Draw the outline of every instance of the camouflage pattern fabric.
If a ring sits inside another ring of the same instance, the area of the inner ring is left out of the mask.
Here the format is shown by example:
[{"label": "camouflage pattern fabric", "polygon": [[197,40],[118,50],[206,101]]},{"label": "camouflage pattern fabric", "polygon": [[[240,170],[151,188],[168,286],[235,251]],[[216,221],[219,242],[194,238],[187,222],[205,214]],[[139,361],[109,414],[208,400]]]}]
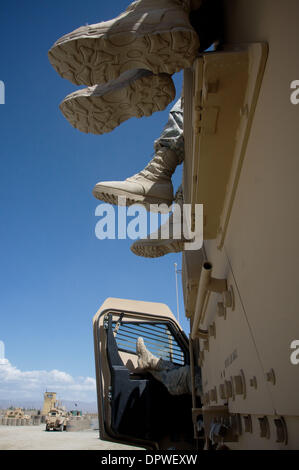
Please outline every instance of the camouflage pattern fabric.
[{"label": "camouflage pattern fabric", "polygon": [[183,113],[182,102],[181,97],[175,104],[170,111],[168,121],[163,130],[160,136],[154,143],[154,147],[156,151],[162,146],[167,147],[174,151],[178,156],[179,160],[179,164],[183,162],[185,154],[184,153],[184,146],[183,123]]}]

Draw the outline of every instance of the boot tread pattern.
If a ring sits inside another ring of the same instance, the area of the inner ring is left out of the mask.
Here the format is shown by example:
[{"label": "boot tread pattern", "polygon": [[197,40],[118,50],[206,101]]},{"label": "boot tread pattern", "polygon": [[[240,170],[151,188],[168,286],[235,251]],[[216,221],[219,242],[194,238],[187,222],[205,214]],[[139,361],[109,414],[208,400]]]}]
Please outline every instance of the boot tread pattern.
[{"label": "boot tread pattern", "polygon": [[192,65],[198,53],[199,41],[196,33],[193,29],[175,30],[152,34],[136,35],[135,31],[128,32],[111,35],[101,35],[96,38],[90,37],[83,37],[56,44],[49,52],[49,60],[57,72],[64,78],[77,85],[92,85],[106,83],[117,78],[124,72],[135,68],[149,70],[156,74],[163,73],[172,74]]},{"label": "boot tread pattern", "polygon": [[[177,240],[170,241],[164,245],[163,244],[159,245],[155,244],[151,245],[144,245],[141,239],[139,244],[137,240],[131,247],[131,250],[135,255],[148,258],[155,258],[163,256],[170,253],[178,253],[184,251],[184,242]],[[157,242],[154,239],[153,242]]]},{"label": "boot tread pattern", "polygon": [[89,95],[84,89],[83,93],[77,92],[69,96],[61,103],[60,108],[63,114],[73,127],[85,133],[101,134],[108,133],[125,121],[132,117],[136,117],[151,116],[154,112],[164,110],[175,97],[175,88],[171,77],[166,75],[152,75],[140,78],[128,84],[123,88],[114,90],[100,95],[91,91]]},{"label": "boot tread pattern", "polygon": [[[171,208],[172,200],[167,200],[163,201],[152,198],[148,196],[139,196],[132,194],[131,198],[128,192],[126,195],[126,205],[129,206],[136,204],[141,204],[148,210],[150,210],[150,205],[159,203],[163,202],[165,204],[169,206],[169,211]],[[98,199],[106,203],[114,205],[118,205],[118,195],[125,195],[123,194],[119,194],[115,191],[110,193],[109,192],[101,191],[96,188],[93,192],[93,195]]]}]

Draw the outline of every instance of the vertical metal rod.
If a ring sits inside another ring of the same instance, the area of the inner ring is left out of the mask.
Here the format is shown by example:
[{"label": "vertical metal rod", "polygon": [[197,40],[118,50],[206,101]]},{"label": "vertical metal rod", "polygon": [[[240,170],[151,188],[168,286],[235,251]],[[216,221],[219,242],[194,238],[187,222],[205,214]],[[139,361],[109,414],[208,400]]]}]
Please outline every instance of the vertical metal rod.
[{"label": "vertical metal rod", "polygon": [[[195,377],[195,369],[194,358],[193,341],[190,334],[189,339],[189,348],[190,362],[191,382],[192,402],[192,410],[196,408],[196,398]],[[193,424],[194,434],[194,438],[196,441],[196,446],[198,450],[198,434],[197,425],[194,421]]]},{"label": "vertical metal rod", "polygon": [[177,318],[179,324],[179,307],[178,290],[178,285],[177,274],[178,272],[177,267],[177,263],[174,263],[175,269],[176,286],[176,292],[177,308]]}]

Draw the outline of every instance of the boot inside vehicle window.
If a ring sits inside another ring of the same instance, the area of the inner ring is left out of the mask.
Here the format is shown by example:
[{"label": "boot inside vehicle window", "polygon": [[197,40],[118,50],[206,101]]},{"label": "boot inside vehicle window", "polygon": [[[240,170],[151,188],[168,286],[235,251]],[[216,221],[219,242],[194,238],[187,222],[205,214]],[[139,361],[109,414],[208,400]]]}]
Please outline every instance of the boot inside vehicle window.
[{"label": "boot inside vehicle window", "polygon": [[[115,320],[112,324],[114,335],[120,355],[123,352],[137,357],[136,350],[136,344],[138,337],[142,337],[146,348],[154,355],[166,361],[171,361],[174,365],[182,366],[186,364],[186,355],[178,341],[175,337],[171,327],[166,323],[146,322],[127,322],[123,321],[119,323]],[[135,364],[136,358],[132,358]]]}]

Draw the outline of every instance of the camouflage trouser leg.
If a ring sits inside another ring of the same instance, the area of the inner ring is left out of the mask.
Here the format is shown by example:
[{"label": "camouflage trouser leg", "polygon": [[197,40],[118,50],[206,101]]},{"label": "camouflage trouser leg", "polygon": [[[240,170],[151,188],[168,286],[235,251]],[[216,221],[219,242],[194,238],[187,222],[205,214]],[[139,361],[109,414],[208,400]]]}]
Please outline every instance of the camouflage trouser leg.
[{"label": "camouflage trouser leg", "polygon": [[184,146],[183,123],[183,111],[181,101],[181,97],[173,107],[170,111],[168,121],[161,134],[159,138],[155,141],[154,146],[155,150],[157,150],[162,146],[167,147],[174,151],[178,155],[179,163],[182,163],[184,159]]},{"label": "camouflage trouser leg", "polygon": [[[149,370],[153,377],[164,384],[171,395],[192,394],[191,375],[190,366],[188,365],[181,367],[177,367],[172,364],[172,368],[161,370]],[[195,385],[196,395],[201,395],[201,376],[200,369],[196,368],[195,371]]]}]

